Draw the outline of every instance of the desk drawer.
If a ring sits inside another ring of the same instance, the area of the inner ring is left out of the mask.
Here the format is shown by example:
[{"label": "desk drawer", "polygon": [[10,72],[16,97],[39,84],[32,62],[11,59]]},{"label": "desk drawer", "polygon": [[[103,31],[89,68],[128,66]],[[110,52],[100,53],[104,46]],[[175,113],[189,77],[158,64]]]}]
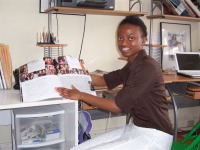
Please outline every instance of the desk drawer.
[{"label": "desk drawer", "polygon": [[14,118],[14,123],[15,140],[17,149],[31,149],[38,150],[42,148],[40,147],[48,147],[46,148],[54,147],[59,149],[60,145],[58,144],[61,144],[65,142],[65,133],[64,116],[65,112],[62,108],[57,105],[53,105],[55,106],[48,106],[36,107],[19,109],[15,109],[13,110]]}]

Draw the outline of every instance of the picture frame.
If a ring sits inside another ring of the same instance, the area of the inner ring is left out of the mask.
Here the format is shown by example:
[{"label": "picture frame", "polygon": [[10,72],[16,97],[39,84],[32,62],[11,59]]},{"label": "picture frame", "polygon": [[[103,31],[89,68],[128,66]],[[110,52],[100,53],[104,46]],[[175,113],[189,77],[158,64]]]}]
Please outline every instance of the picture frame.
[{"label": "picture frame", "polygon": [[162,69],[165,70],[172,71],[172,72],[176,70],[175,58],[174,54],[176,53],[174,52],[190,52],[191,50],[191,25],[189,24],[172,23],[164,22],[160,22],[160,26],[161,42],[162,45],[166,45],[166,46],[162,48]]}]

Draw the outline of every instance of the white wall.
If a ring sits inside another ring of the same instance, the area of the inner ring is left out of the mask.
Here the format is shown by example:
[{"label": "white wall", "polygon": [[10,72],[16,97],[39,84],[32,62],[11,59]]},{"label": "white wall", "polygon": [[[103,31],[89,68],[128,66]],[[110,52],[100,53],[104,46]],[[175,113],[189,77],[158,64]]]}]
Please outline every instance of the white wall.
[{"label": "white wall", "polygon": [[[43,57],[43,48],[36,46],[36,33],[41,32],[44,26],[47,30],[48,19],[47,21],[48,15],[47,14],[39,13],[39,0],[0,0],[0,43],[4,43],[9,45],[12,59],[13,70],[26,63],[35,59],[39,59]],[[87,15],[85,38],[84,40],[81,58],[83,58],[89,69],[89,71],[93,71],[97,69],[101,69],[107,71],[109,71],[120,68],[125,64],[125,62],[117,59],[119,56],[115,42],[115,33],[117,25],[124,17],[116,16],[92,15]],[[58,15],[59,25],[59,35],[60,43],[68,44],[68,46],[64,48],[64,55],[71,55],[77,58],[79,55],[84,23],[84,16],[62,15]],[[199,24],[189,22],[179,21],[179,23],[191,23],[192,27],[192,50],[194,51],[198,50],[200,46],[199,43]],[[160,30],[159,27],[159,22],[173,22],[169,20],[157,19],[154,22],[154,31],[155,35],[159,35]],[[116,0],[117,9],[127,9],[128,0]],[[150,13],[150,1],[142,0],[143,4],[143,11]],[[56,19],[54,14],[52,18],[53,26],[53,32],[56,33]],[[141,18],[145,21],[149,29],[149,20],[145,16]],[[138,7],[134,7],[133,10],[138,11]]]}]

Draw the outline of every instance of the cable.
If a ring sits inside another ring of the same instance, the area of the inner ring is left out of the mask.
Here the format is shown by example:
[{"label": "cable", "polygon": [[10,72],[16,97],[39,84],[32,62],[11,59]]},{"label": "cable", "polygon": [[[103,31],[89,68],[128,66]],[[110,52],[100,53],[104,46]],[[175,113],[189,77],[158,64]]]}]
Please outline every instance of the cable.
[{"label": "cable", "polygon": [[[80,59],[83,45],[84,38],[86,25],[86,14],[82,15],[83,14],[61,14],[63,15],[70,15],[83,16],[85,17],[84,21],[84,25],[82,38],[80,51],[79,54],[79,59]],[[57,13],[57,12],[56,10],[56,14],[57,26],[57,37],[59,37],[59,32],[58,34],[59,28],[58,19],[57,14],[59,14],[61,13]]]},{"label": "cable", "polygon": [[59,31],[58,33],[59,29],[59,26],[57,13],[56,14],[57,27],[57,39],[55,40],[59,40]]},{"label": "cable", "polygon": [[82,39],[80,51],[79,56],[79,61],[81,57],[82,48],[84,39],[85,32],[86,22],[86,14],[83,16],[85,17],[84,22],[84,26]]}]

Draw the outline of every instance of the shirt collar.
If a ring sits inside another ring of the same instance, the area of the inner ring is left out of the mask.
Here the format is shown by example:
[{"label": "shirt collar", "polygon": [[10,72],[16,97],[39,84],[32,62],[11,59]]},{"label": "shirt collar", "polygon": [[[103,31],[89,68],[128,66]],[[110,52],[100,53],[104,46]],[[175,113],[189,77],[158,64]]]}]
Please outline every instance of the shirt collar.
[{"label": "shirt collar", "polygon": [[135,58],[133,62],[128,62],[129,65],[134,63],[134,64],[141,61],[143,58],[147,56],[147,54],[145,50],[143,48],[142,51],[141,49],[139,53],[138,51],[138,54]]}]

